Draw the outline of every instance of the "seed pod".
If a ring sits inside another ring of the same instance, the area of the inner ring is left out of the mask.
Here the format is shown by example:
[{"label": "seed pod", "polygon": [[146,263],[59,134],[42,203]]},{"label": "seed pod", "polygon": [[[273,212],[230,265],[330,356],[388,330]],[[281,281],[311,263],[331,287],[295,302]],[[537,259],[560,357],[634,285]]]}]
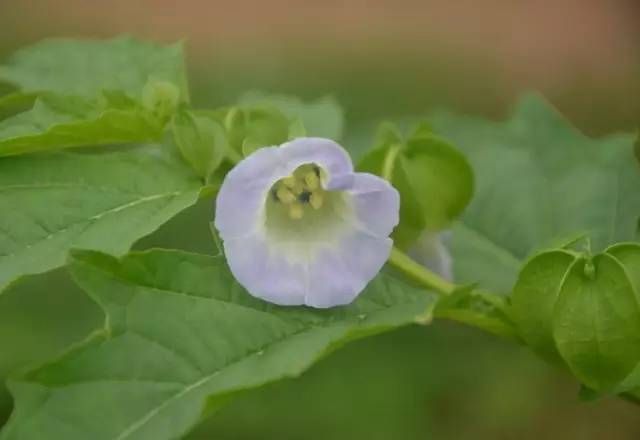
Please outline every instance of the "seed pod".
[{"label": "seed pod", "polygon": [[640,386],[640,372],[634,372],[640,361],[640,245],[630,243],[612,246],[603,253],[592,258],[562,250],[557,250],[543,253],[530,260],[522,270],[512,296],[512,314],[522,338],[543,356],[566,364],[583,384],[598,392],[619,392]]}]

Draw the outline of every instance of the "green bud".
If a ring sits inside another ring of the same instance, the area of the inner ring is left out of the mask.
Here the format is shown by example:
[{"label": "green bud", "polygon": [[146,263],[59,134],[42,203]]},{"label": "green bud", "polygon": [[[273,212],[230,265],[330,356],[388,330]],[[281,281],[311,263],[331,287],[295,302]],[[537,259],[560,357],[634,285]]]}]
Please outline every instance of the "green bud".
[{"label": "green bud", "polygon": [[263,106],[256,106],[252,107],[235,107],[230,109],[225,118],[225,127],[227,131],[230,147],[237,152],[247,156],[260,147],[279,145],[287,141],[290,137],[289,133],[291,123],[287,117],[281,112],[274,108]]},{"label": "green bud", "polygon": [[224,129],[220,123],[208,117],[196,115],[188,111],[182,110],[175,115],[172,122],[172,129],[175,141],[184,158],[200,176],[206,179],[218,168],[224,159],[227,146]]},{"label": "green bud", "polygon": [[400,223],[394,232],[393,237],[397,246],[406,249],[413,245],[424,230],[436,231],[446,228],[460,215],[471,199],[474,188],[474,178],[472,168],[462,153],[445,140],[434,135],[427,123],[420,123],[414,133],[405,139],[396,127],[387,123],[379,128],[375,148],[365,155],[358,168],[363,171],[379,175],[389,180],[400,193],[401,204],[400,211]]},{"label": "green bud", "polygon": [[142,98],[142,103],[144,107],[160,120],[165,122],[175,113],[180,101],[180,92],[177,86],[170,82],[159,80],[151,80],[143,87]]}]

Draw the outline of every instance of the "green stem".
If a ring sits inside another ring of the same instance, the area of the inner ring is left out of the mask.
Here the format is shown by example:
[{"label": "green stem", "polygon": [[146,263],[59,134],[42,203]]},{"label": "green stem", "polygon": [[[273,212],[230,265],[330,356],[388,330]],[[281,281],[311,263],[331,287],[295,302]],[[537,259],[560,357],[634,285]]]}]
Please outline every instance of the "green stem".
[{"label": "green stem", "polygon": [[398,248],[394,247],[391,252],[388,263],[397,269],[410,279],[427,288],[443,295],[447,295],[451,293],[455,290],[456,286],[452,283],[432,272],[412,259]]},{"label": "green stem", "polygon": [[397,156],[401,149],[401,145],[396,144],[391,146],[385,156],[382,168],[382,177],[389,182],[392,182],[393,172]]}]

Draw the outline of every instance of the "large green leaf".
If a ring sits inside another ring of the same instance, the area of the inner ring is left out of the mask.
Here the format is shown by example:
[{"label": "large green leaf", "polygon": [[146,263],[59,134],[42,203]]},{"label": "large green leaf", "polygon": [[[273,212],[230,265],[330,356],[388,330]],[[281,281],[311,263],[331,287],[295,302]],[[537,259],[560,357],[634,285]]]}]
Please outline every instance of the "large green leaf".
[{"label": "large green leaf", "polygon": [[107,317],[105,329],[57,360],[11,381],[10,388],[15,398],[15,412],[0,436],[1,440],[56,439],[162,440],[182,437],[205,414],[225,403],[233,394],[283,378],[297,376],[319,359],[350,340],[405,325],[428,316],[434,297],[425,291],[408,287],[386,275],[379,275],[352,305],[325,310],[271,305],[249,296],[234,280],[223,259],[179,252],[158,250],[127,255],[121,261],[100,253],[81,251],[73,254],[71,269],[76,280],[105,310]]},{"label": "large green leaf", "polygon": [[633,156],[633,136],[619,135],[598,139],[590,139],[577,131],[540,97],[533,95],[522,99],[510,120],[505,122],[495,122],[443,113],[434,114],[430,120],[435,131],[444,135],[467,154],[476,174],[476,195],[453,233],[453,248],[456,279],[463,282],[480,282],[482,286],[497,291],[508,292],[514,284],[520,265],[531,252],[558,238],[585,231],[590,235],[595,250],[600,250],[610,244],[634,239],[640,213],[640,170]]},{"label": "large green leaf", "polygon": [[0,121],[10,117],[18,113],[26,111],[32,108],[37,97],[37,94],[31,93],[16,92],[4,96],[0,96]]},{"label": "large green leaf", "polygon": [[161,136],[163,125],[152,113],[134,101],[117,93],[113,92],[105,94],[98,101],[75,97],[46,95],[37,99],[32,109],[18,114],[0,122],[0,156],[14,155],[44,150],[83,146],[147,141],[157,139]]},{"label": "large green leaf", "polygon": [[[156,140],[162,133],[163,128],[180,101],[188,101],[188,95],[182,48],[180,44],[164,47],[135,40],[127,36],[105,41],[60,39],[48,40],[17,52],[9,59],[7,65],[0,67],[0,81],[8,81],[19,88],[20,92],[0,99],[0,117],[4,114],[12,117],[0,122],[0,155],[12,155],[48,149]],[[25,105],[32,103],[35,95],[41,95],[31,109],[24,109]],[[21,107],[26,111],[16,114],[14,110]]]},{"label": "large green leaf", "polygon": [[81,247],[119,254],[126,252],[135,240],[150,233],[173,216],[196,201],[201,184],[192,171],[163,146],[135,147],[128,150],[87,153],[60,153],[0,158],[0,278],[0,291],[9,283],[22,275],[40,273],[62,265],[69,247]]},{"label": "large green leaf", "polygon": [[0,81],[7,81],[26,92],[54,92],[65,95],[74,95],[93,98],[105,90],[116,90],[125,92],[130,98],[138,100],[142,98],[144,87],[151,81],[164,81],[174,84],[180,91],[183,99],[188,99],[188,94],[182,44],[162,46],[133,39],[125,36],[107,40],[48,39],[16,52],[4,66],[0,66]]}]

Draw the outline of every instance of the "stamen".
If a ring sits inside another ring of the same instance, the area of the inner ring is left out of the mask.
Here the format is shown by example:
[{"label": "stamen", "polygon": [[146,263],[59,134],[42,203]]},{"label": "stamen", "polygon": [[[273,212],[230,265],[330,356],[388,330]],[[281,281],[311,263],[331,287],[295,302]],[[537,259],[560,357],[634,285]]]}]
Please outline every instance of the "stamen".
[{"label": "stamen", "polygon": [[310,205],[313,210],[319,210],[324,204],[325,192],[321,185],[321,172],[320,168],[314,165],[305,165],[299,168],[291,175],[280,179],[274,186],[271,191],[271,195],[276,202],[280,202],[287,211],[288,217],[293,220],[298,220],[303,218],[305,214],[305,205]]},{"label": "stamen", "polygon": [[307,186],[307,187],[310,191],[314,191],[319,188],[319,179],[317,174],[313,172],[309,172],[304,176],[304,180]]},{"label": "stamen", "polygon": [[282,179],[282,183],[287,187],[291,189],[296,185],[297,181],[297,179],[293,176],[289,176]]},{"label": "stamen", "polygon": [[324,199],[322,193],[318,192],[312,192],[310,196],[309,202],[313,209],[317,210],[321,208],[323,204]]},{"label": "stamen", "polygon": [[292,192],[285,186],[280,186],[276,192],[277,197],[282,203],[287,204],[293,203],[296,199],[296,198]]},{"label": "stamen", "polygon": [[304,192],[304,183],[300,180],[296,180],[296,181],[292,189],[292,192],[297,196],[298,196]]},{"label": "stamen", "polygon": [[302,205],[298,203],[294,203],[289,206],[289,209],[288,213],[290,218],[296,220],[297,220],[301,219],[304,215],[304,210]]}]

